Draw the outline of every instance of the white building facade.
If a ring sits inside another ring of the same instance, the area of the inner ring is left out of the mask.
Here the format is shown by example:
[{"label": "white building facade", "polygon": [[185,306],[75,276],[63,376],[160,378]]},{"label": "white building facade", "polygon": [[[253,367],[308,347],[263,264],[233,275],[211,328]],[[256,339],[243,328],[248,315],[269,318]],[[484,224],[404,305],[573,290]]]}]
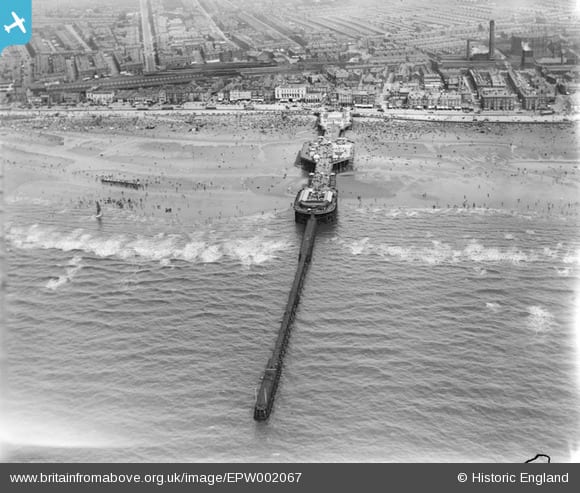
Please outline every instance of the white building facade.
[{"label": "white building facade", "polygon": [[303,101],[306,97],[306,85],[289,85],[287,86],[277,86],[275,89],[275,99],[278,100],[299,101]]}]

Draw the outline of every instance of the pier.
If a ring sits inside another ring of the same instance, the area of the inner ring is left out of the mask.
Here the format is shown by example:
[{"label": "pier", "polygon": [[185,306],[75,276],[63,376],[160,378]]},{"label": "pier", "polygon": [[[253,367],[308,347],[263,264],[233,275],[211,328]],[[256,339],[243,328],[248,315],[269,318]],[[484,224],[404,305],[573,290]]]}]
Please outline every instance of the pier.
[{"label": "pier", "polygon": [[317,219],[311,214],[304,231],[298,260],[298,264],[294,279],[289,295],[281,325],[272,354],[266,365],[256,400],[254,412],[254,419],[258,421],[266,421],[270,416],[283,366],[283,360],[289,340],[304,281],[312,256],[317,226]]},{"label": "pier", "polygon": [[317,141],[305,142],[299,154],[300,160],[300,164],[304,170],[310,173],[319,172],[329,175],[331,173],[338,173],[352,170],[354,158],[354,143],[341,136],[333,141],[325,137],[319,137]]},{"label": "pier", "polygon": [[[256,397],[254,412],[254,419],[258,421],[267,421],[272,410],[282,371],[284,359],[304,282],[312,257],[318,223],[336,223],[338,207],[338,191],[336,185],[336,173],[351,169],[354,152],[354,144],[341,135],[351,125],[350,114],[347,110],[343,112],[326,112],[320,115],[319,122],[320,129],[325,135],[320,137],[314,142],[306,142],[300,153],[301,166],[309,172],[308,184],[299,191],[294,202],[295,219],[297,223],[306,223],[298,258],[298,264],[272,354],[266,365]],[[334,138],[328,135],[333,134]]]}]

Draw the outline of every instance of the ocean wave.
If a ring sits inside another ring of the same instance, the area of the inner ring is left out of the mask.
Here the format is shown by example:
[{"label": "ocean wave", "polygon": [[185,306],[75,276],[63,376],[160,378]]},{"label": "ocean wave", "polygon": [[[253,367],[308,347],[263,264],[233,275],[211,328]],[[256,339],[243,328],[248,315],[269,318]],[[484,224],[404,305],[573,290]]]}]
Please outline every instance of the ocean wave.
[{"label": "ocean wave", "polygon": [[501,306],[499,303],[493,302],[486,302],[486,308],[494,312],[498,312],[501,308]]},{"label": "ocean wave", "polygon": [[580,250],[576,250],[574,251],[569,251],[565,254],[563,258],[563,262],[567,264],[575,264],[580,266]]},{"label": "ocean wave", "polygon": [[542,251],[542,253],[545,257],[550,258],[557,258],[558,254],[558,248],[557,248],[554,250],[548,247],[544,247]]},{"label": "ocean wave", "polygon": [[528,324],[530,329],[536,333],[543,332],[550,330],[553,324],[553,315],[547,310],[539,306],[530,306],[528,309]]},{"label": "ocean wave", "polygon": [[[387,244],[375,244],[368,237],[352,241],[340,240],[339,242],[351,255],[377,255],[386,260],[393,260],[407,262],[419,262],[431,265],[446,263],[473,262],[483,264],[491,264],[510,263],[516,265],[545,260],[556,260],[567,264],[580,262],[580,252],[565,252],[559,243],[555,249],[546,248],[533,250],[520,249],[516,246],[504,247],[491,247],[483,245],[476,240],[472,240],[460,249],[447,243],[431,239],[431,245],[419,246],[410,246]],[[485,269],[477,268],[476,272],[480,275],[486,274]]]},{"label": "ocean wave", "polygon": [[367,248],[367,246],[369,242],[369,238],[365,236],[365,238],[355,241],[349,246],[350,250],[353,255],[359,255],[363,253]]},{"label": "ocean wave", "polygon": [[[532,212],[526,211],[525,213],[520,211],[506,209],[477,207],[476,208],[450,207],[397,207],[393,208],[385,207],[364,207],[357,206],[353,210],[366,216],[370,213],[376,216],[385,216],[395,218],[400,216],[411,218],[436,215],[460,215],[505,216],[531,219],[537,215]],[[534,234],[533,230],[532,232],[527,234]],[[347,204],[344,208],[348,208]]]},{"label": "ocean wave", "polygon": [[447,260],[453,261],[450,248],[435,241],[433,248],[422,248],[406,247],[391,245],[379,245],[374,249],[382,258],[389,259],[393,258],[401,261],[410,262],[422,262],[431,265],[439,264]]},{"label": "ocean wave", "polygon": [[256,265],[262,264],[275,258],[278,252],[284,250],[289,246],[287,242],[282,240],[266,241],[258,237],[229,241],[223,245],[223,250],[228,257],[236,259],[245,266]]},{"label": "ocean wave", "polygon": [[536,260],[537,257],[535,253],[531,252],[526,253],[514,247],[507,248],[493,248],[485,247],[477,242],[473,241],[461,252],[461,256],[469,260],[477,262],[488,262],[495,263],[508,262],[514,264]]},{"label": "ocean wave", "polygon": [[75,255],[69,262],[64,274],[60,276],[56,279],[55,278],[51,279],[47,282],[45,287],[52,290],[56,290],[60,287],[70,282],[82,267],[82,257]]},{"label": "ocean wave", "polygon": [[[138,259],[157,261],[166,266],[170,260],[181,260],[194,263],[215,263],[224,258],[237,261],[245,266],[258,265],[274,259],[278,253],[284,250],[289,246],[288,242],[277,239],[269,239],[261,235],[248,238],[208,241],[190,238],[185,235],[161,234],[150,237],[119,234],[107,237],[81,229],[77,229],[71,232],[64,233],[53,227],[36,225],[26,227],[12,226],[7,231],[7,238],[13,247],[23,249],[56,249],[64,252],[80,251],[100,257],[117,257],[125,260]],[[57,287],[67,282],[66,275],[62,278],[51,283],[52,288]]]},{"label": "ocean wave", "polygon": [[8,196],[4,199],[6,204],[15,204],[24,203],[30,205],[48,206],[53,203],[47,199],[38,198],[19,195],[17,196]]},{"label": "ocean wave", "polygon": [[262,224],[267,221],[271,221],[277,217],[277,212],[273,211],[267,211],[265,212],[256,213],[244,216],[233,218],[238,224],[254,224],[258,223]]}]

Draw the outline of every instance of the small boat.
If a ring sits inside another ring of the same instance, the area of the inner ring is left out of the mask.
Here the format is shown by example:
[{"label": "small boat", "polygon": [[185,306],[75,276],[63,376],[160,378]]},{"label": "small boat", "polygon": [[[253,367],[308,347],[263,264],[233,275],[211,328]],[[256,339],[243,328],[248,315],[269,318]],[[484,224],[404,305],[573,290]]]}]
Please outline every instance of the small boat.
[{"label": "small boat", "polygon": [[103,213],[100,205],[98,201],[96,203],[96,213],[95,218],[97,219],[101,219],[103,215]]}]

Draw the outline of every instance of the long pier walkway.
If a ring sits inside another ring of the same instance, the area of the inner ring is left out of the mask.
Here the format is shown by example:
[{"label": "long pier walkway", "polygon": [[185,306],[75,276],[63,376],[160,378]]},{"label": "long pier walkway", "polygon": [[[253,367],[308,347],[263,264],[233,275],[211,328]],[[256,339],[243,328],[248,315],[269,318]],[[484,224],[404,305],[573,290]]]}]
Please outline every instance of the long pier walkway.
[{"label": "long pier walkway", "polygon": [[[272,354],[267,363],[256,398],[254,413],[254,419],[258,421],[266,421],[271,413],[282,370],[284,358],[300,298],[305,277],[312,258],[318,221],[314,213],[309,213],[310,215],[306,224],[299,253],[298,264],[275,345]],[[330,187],[335,188],[334,167],[340,168],[352,159],[352,150],[346,141],[338,144],[334,141],[351,125],[351,116],[349,112],[325,112],[320,115],[319,122],[320,129],[327,135],[332,134],[334,138],[320,143],[310,150],[308,160],[313,167],[312,181],[323,180]],[[344,153],[345,159],[339,159]]]},{"label": "long pier walkway", "polygon": [[283,360],[289,340],[305,277],[311,261],[317,226],[317,219],[311,214],[305,229],[299,255],[298,265],[288,299],[278,335],[272,354],[266,366],[256,400],[254,412],[254,420],[263,421],[268,419],[271,412],[283,365]]}]

